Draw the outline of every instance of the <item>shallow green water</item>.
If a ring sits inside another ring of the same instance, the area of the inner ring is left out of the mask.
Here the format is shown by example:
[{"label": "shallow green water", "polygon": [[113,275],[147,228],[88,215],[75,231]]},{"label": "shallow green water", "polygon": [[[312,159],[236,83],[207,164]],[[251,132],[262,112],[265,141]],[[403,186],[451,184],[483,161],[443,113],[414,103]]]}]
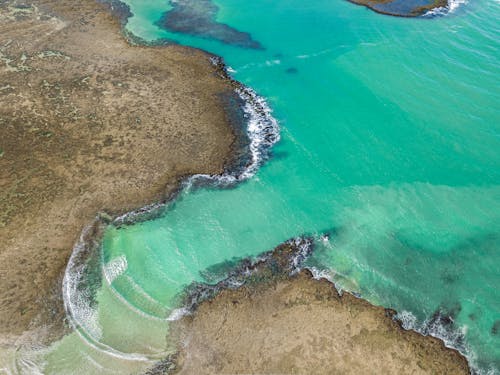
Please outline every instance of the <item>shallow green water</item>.
[{"label": "shallow green water", "polygon": [[[214,282],[223,276],[206,270],[231,259],[257,255],[294,236],[330,234],[329,240],[318,241],[310,266],[329,275],[337,273],[337,285],[360,293],[370,301],[399,310],[407,325],[453,339],[453,334],[428,321],[437,310],[454,317],[453,331],[465,334],[465,348],[473,363],[484,371],[500,368],[500,332],[494,333],[500,319],[500,92],[500,2],[477,0],[461,6],[448,16],[429,19],[403,19],[380,15],[344,1],[320,0],[310,1],[216,0],[220,10],[216,19],[250,35],[266,49],[245,49],[209,39],[168,32],[154,24],[169,7],[165,0],[126,0],[135,16],[129,20],[128,29],[145,40],[168,38],[218,54],[234,69],[233,77],[250,86],[267,99],[281,125],[281,140],[273,149],[273,157],[252,178],[232,189],[188,189],[157,219],[120,228],[110,227],[105,236],[102,259],[107,278],[98,294],[96,312],[84,311],[82,334],[101,349],[84,355],[78,345],[61,343],[46,356],[46,372],[63,373],[64,361],[73,350],[71,368],[93,368],[96,374],[119,369],[126,357],[140,368],[165,353],[166,318],[179,306],[178,294],[193,281]],[[73,334],[64,340],[82,341]]]}]

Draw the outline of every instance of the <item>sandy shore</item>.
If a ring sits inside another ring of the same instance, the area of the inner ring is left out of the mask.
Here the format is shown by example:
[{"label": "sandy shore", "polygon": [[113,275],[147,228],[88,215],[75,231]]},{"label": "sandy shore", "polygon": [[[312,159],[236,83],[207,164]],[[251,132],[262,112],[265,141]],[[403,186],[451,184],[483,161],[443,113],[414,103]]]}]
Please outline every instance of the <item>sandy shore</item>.
[{"label": "sandy shore", "polygon": [[216,74],[207,54],[181,46],[153,47],[131,46],[122,35],[120,20],[95,0],[69,1],[30,0],[0,2],[0,315],[0,343],[8,345],[25,331],[49,323],[61,324],[63,316],[61,300],[61,277],[73,246],[84,226],[102,210],[114,216],[163,199],[178,185],[179,178],[196,173],[220,173],[228,159],[235,139],[225,107],[226,95],[234,95],[231,84]]},{"label": "sandy shore", "polygon": [[413,331],[406,331],[393,319],[394,311],[375,306],[348,293],[339,295],[332,283],[326,280],[314,280],[309,271],[302,271],[294,276],[289,276],[290,266],[289,255],[295,251],[294,245],[286,244],[277,248],[270,259],[256,267],[251,276],[243,278],[245,284],[237,289],[224,288],[212,298],[201,303],[192,316],[188,316],[175,323],[172,336],[181,342],[180,354],[174,364],[177,374],[395,374],[470,374],[466,359],[456,351],[445,347],[442,341],[432,337],[425,337]]}]

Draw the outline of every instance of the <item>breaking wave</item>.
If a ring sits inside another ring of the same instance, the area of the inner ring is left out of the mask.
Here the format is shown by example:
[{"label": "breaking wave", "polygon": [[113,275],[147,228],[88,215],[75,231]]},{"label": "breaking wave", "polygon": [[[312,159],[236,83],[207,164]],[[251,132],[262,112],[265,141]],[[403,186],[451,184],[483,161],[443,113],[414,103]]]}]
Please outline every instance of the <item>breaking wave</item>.
[{"label": "breaking wave", "polygon": [[443,16],[454,12],[461,6],[467,4],[468,0],[448,0],[448,5],[444,7],[441,7],[435,8],[427,12],[422,16],[424,17],[430,17]]}]

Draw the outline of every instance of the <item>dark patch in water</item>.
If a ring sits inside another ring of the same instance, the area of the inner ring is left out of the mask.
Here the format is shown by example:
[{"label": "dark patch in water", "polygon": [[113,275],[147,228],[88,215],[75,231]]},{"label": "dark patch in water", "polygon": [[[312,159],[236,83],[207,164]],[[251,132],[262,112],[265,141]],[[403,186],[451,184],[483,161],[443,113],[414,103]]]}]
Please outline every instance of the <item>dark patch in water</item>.
[{"label": "dark patch in water", "polygon": [[296,74],[298,73],[298,69],[293,67],[286,69],[286,71],[285,72],[289,74]]},{"label": "dark patch in water", "polygon": [[496,320],[492,326],[491,330],[491,334],[496,336],[497,335],[499,334],[500,330],[500,320]]},{"label": "dark patch in water", "polygon": [[471,321],[475,321],[476,319],[476,315],[473,313],[472,313],[468,315],[468,317]]},{"label": "dark patch in water", "polygon": [[272,155],[273,159],[274,160],[278,160],[288,158],[290,155],[290,153],[286,151],[273,151]]},{"label": "dark patch in water", "polygon": [[232,270],[236,268],[241,261],[241,258],[232,258],[234,259],[227,260],[211,266],[201,271],[200,270],[200,274],[207,283],[213,283],[223,279],[227,278]]},{"label": "dark patch in water", "polygon": [[455,272],[451,270],[447,269],[446,268],[440,276],[440,278],[444,283],[448,284],[452,284],[458,281],[459,279],[459,275]]},{"label": "dark patch in water", "polygon": [[460,303],[459,302],[455,302],[455,303],[447,308],[447,311],[449,315],[453,317],[453,319],[457,319],[456,318],[462,310],[462,307]]},{"label": "dark patch in water", "polygon": [[326,240],[325,239],[329,240],[333,238],[338,237],[342,231],[342,228],[340,227],[332,227],[327,229],[321,230],[319,231],[320,235],[320,239]]},{"label": "dark patch in water", "polygon": [[461,303],[457,302],[449,306],[441,307],[436,310],[430,319],[427,324],[429,327],[440,326],[450,330],[454,328],[453,326],[456,319],[459,313],[461,312],[462,308]]},{"label": "dark patch in water", "polygon": [[169,2],[173,8],[163,14],[157,25],[167,30],[201,37],[214,39],[230,45],[234,45],[246,48],[259,49],[263,49],[262,45],[253,39],[249,33],[240,31],[226,24],[220,23],[215,20],[219,9],[211,0],[178,0]]},{"label": "dark patch in water", "polygon": [[483,254],[490,256],[495,255],[498,248],[498,244],[500,243],[500,233],[488,233],[485,234],[468,238],[452,249],[453,252],[458,252],[462,254],[473,254],[479,251]]}]

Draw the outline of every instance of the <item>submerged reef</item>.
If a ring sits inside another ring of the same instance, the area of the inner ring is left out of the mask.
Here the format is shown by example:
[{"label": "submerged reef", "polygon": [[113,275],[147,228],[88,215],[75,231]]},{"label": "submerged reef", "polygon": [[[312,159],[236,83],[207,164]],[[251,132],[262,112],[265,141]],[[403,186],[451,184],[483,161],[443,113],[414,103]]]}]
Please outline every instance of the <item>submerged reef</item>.
[{"label": "submerged reef", "polygon": [[448,6],[448,0],[347,0],[356,4],[365,6],[379,13],[395,16],[406,17],[414,17],[421,16],[434,9],[439,8],[444,8]]},{"label": "submerged reef", "polygon": [[263,48],[261,44],[253,39],[249,33],[240,31],[226,24],[217,22],[216,18],[219,8],[210,0],[180,0],[176,1],[171,1],[172,9],[166,12],[156,24],[161,27],[170,31],[183,33],[217,40],[221,42],[246,48],[261,49]]}]

